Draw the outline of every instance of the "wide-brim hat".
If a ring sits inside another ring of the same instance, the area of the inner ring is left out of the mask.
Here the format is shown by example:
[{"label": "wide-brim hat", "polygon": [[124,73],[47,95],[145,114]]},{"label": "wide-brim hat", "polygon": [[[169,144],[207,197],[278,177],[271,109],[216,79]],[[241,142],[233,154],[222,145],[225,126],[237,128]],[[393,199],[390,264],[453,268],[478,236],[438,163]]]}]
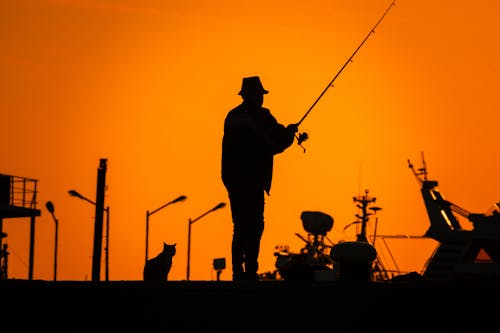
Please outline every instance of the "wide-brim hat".
[{"label": "wide-brim hat", "polygon": [[237,94],[242,95],[244,95],[250,93],[257,93],[266,94],[269,92],[268,91],[264,89],[259,77],[257,76],[251,76],[253,77],[249,77],[243,78],[242,85],[240,92]]}]

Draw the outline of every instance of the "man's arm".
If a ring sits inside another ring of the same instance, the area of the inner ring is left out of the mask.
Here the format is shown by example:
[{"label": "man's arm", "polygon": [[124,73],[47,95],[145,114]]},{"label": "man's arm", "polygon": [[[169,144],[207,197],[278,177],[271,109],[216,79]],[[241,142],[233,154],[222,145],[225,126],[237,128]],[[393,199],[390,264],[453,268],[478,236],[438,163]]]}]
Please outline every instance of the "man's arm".
[{"label": "man's arm", "polygon": [[283,145],[266,131],[253,117],[248,114],[244,113],[239,113],[231,116],[231,118],[226,121],[225,128],[228,130],[238,130],[238,128],[247,128],[251,130],[259,138],[274,152],[280,152],[284,150]]}]

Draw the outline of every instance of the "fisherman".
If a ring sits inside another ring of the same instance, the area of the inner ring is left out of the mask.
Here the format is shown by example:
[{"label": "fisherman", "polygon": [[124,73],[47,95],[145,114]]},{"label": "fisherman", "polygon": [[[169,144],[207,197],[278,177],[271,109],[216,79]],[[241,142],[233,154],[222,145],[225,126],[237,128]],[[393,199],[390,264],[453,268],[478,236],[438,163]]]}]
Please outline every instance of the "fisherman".
[{"label": "fisherman", "polygon": [[225,119],[222,146],[222,157],[221,174],[223,183],[228,193],[231,209],[233,226],[232,247],[232,272],[234,281],[245,280],[258,280],[258,258],[261,238],[264,227],[264,200],[265,194],[270,195],[273,167],[273,156],[282,152],[292,144],[298,128],[298,124],[290,124],[286,127],[278,122],[268,109],[262,107],[264,96],[268,91],[264,89],[259,76],[243,78],[241,89],[239,93],[243,100],[241,104],[229,111]]}]

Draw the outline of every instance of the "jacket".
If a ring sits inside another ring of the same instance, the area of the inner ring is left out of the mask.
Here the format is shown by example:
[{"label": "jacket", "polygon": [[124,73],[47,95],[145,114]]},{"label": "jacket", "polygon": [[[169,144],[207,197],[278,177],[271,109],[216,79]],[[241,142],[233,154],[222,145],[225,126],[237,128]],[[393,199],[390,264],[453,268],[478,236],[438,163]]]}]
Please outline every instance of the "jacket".
[{"label": "jacket", "polygon": [[293,143],[294,137],[294,132],[278,122],[268,109],[260,107],[251,107],[243,103],[228,112],[224,124],[224,133],[222,143],[222,163],[221,174],[224,185],[229,192],[242,187],[257,187],[264,190],[269,196],[272,180],[274,155],[281,153]]}]

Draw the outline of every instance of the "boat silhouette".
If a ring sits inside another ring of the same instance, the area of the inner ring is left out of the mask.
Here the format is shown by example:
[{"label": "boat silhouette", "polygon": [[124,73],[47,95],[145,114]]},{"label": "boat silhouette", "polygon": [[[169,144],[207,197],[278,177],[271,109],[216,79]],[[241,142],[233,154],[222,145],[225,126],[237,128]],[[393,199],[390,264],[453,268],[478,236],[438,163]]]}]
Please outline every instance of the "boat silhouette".
[{"label": "boat silhouette", "polygon": [[[408,160],[408,165],[417,179],[428,216],[430,224],[424,236],[434,239],[438,244],[428,261],[423,271],[423,277],[427,280],[441,281],[468,280],[476,281],[481,280],[498,280],[500,276],[500,212],[498,203],[493,204],[487,213],[472,213],[453,202],[446,200],[438,188],[438,181],[428,179],[428,174],[426,164],[422,153],[422,167],[416,171],[412,163]],[[468,228],[464,228],[459,221],[459,216],[471,223]]]},{"label": "boat silhouette", "polygon": [[[416,169],[408,159],[408,165],[418,182],[429,220],[429,227],[423,235],[412,236],[404,235],[376,235],[377,221],[375,221],[374,234],[368,238],[366,227],[370,219],[381,208],[373,205],[376,201],[375,197],[369,195],[368,190],[353,199],[360,211],[355,220],[343,229],[359,224],[361,230],[354,241],[341,241],[335,244],[326,236],[333,226],[333,218],[322,212],[303,212],[301,216],[303,228],[307,231],[307,238],[297,233],[295,234],[306,243],[298,252],[294,252],[287,246],[276,246],[276,271],[271,276],[276,279],[293,280],[329,280],[412,281],[418,280],[442,282],[461,281],[489,282],[500,281],[500,202],[492,204],[490,209],[485,213],[473,213],[454,203],[445,199],[438,187],[438,181],[429,179],[426,164],[422,153],[422,167]],[[437,244],[421,271],[403,272],[398,269],[388,269],[375,247],[376,238],[381,238],[386,246],[392,260],[395,261],[385,241],[386,238],[402,238],[406,239],[425,238],[434,240]],[[459,218],[468,220],[471,224],[465,228],[461,225]]]}]

